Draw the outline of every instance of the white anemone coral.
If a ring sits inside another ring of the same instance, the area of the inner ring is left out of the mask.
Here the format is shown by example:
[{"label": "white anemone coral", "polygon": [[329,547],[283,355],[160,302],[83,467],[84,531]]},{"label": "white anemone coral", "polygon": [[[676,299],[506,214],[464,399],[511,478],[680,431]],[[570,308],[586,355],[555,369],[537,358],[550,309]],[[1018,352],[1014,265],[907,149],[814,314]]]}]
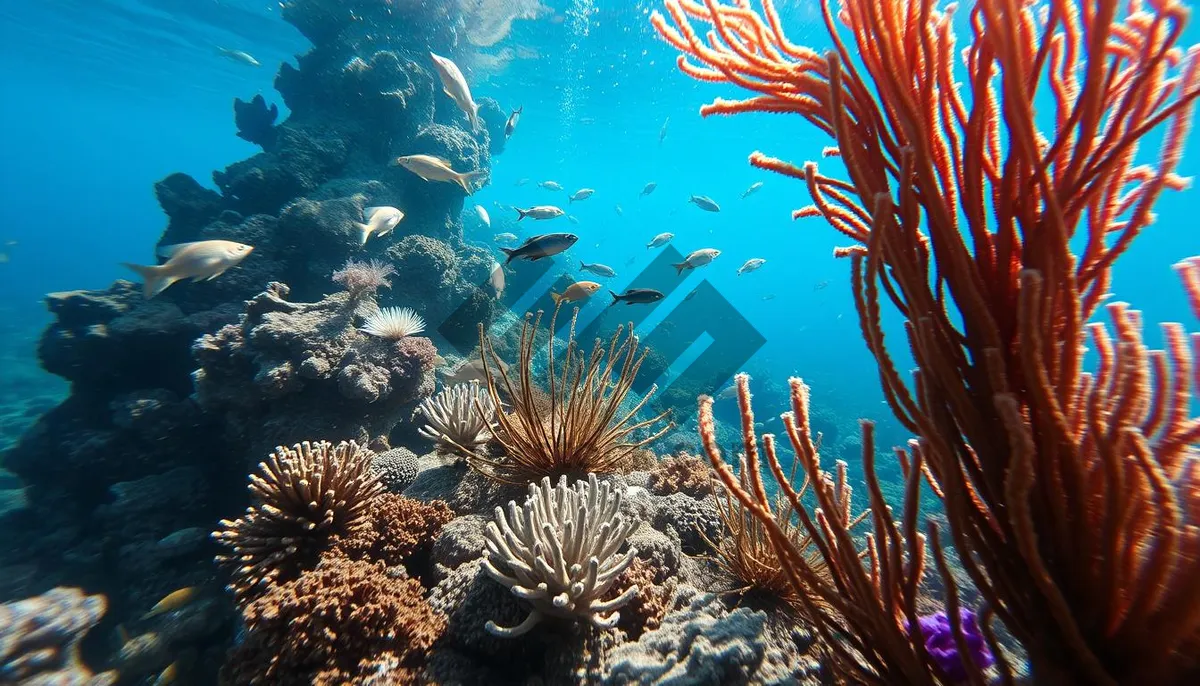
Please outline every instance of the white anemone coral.
[{"label": "white anemone coral", "polygon": [[368,316],[361,330],[370,335],[388,339],[398,339],[421,333],[425,328],[425,321],[411,308],[384,308],[376,311]]},{"label": "white anemone coral", "polygon": [[609,483],[598,484],[595,474],[589,474],[587,482],[579,481],[571,488],[564,475],[554,487],[547,476],[538,484],[529,484],[529,495],[523,507],[518,508],[515,501],[509,501],[507,518],[502,508],[496,507],[496,521],[487,524],[483,568],[490,576],[533,606],[530,615],[516,627],[501,627],[490,621],[485,625],[488,632],[501,637],[513,637],[526,634],[546,615],[588,622],[602,629],[612,628],[619,620],[618,609],[637,596],[638,588],[635,584],[611,600],[601,600],[610,590],[617,577],[630,565],[636,553],[632,548],[623,555],[616,554],[638,524],[620,515],[621,494],[611,490]]},{"label": "white anemone coral", "polygon": [[496,407],[491,397],[478,381],[473,380],[467,383],[456,384],[423,401],[416,411],[426,419],[426,424],[419,430],[420,434],[442,445],[460,449],[470,453],[491,439],[491,424],[495,417]]}]

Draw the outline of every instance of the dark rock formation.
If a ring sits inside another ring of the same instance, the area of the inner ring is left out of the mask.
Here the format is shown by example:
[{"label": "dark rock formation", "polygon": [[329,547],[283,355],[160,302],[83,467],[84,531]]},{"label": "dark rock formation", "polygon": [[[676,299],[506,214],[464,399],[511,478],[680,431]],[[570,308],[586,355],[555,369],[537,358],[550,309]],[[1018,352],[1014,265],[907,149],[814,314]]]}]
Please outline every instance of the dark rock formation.
[{"label": "dark rock formation", "polygon": [[276,136],[274,124],[278,116],[278,106],[272,103],[268,109],[263,95],[257,94],[249,103],[238,98],[234,100],[235,121],[238,137],[257,145],[268,151],[274,147]]}]

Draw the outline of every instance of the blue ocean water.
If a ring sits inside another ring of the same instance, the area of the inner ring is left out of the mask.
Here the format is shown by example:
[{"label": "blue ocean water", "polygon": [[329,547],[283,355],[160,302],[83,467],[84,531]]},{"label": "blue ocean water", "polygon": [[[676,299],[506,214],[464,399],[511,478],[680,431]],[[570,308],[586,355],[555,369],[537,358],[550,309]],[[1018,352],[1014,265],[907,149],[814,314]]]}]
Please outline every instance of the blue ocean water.
[{"label": "blue ocean water", "polygon": [[[832,257],[832,247],[848,243],[819,220],[792,221],[788,213],[808,200],[800,183],[751,168],[745,158],[753,149],[796,162],[818,158],[827,139],[797,117],[762,115],[701,119],[696,110],[714,98],[739,96],[727,85],[700,84],[677,72],[674,51],[655,37],[647,19],[657,2],[552,2],[542,18],[515,22],[511,33],[493,52],[509,49],[517,55],[474,87],[476,93],[524,110],[518,133],[494,163],[492,182],[471,199],[489,210],[496,234],[516,216],[492,204],[521,205],[563,199],[535,186],[537,181],[557,180],[570,192],[582,187],[596,188],[596,196],[568,208],[580,221],[575,257],[616,267],[620,286],[652,257],[644,246],[656,233],[671,231],[683,253],[706,246],[723,250],[718,262],[689,276],[673,299],[679,299],[705,278],[767,339],[753,365],[774,377],[803,376],[838,413],[889,420],[879,394],[875,369],[862,343],[849,292],[847,264]],[[4,144],[0,240],[17,242],[0,268],[0,290],[9,325],[27,333],[46,321],[39,300],[45,292],[106,286],[113,278],[133,278],[118,263],[148,259],[166,223],[152,193],[152,182],[178,170],[204,181],[211,173],[258,150],[235,136],[230,101],[261,93],[272,103],[275,66],[306,50],[307,41],[279,18],[277,3],[251,0],[48,0],[0,6],[0,51],[7,95],[0,104]],[[1195,193],[1167,193],[1158,206],[1158,221],[1117,265],[1114,294],[1144,310],[1147,322],[1186,320],[1189,312],[1170,263],[1200,251],[1200,237],[1188,212]],[[779,3],[793,41],[820,49],[829,45],[814,2]],[[251,69],[219,55],[217,45],[249,50],[265,66]],[[1193,136],[1180,171],[1188,176],[1200,167],[1200,144]],[[721,203],[722,213],[709,214],[686,202],[691,194],[707,195]],[[760,271],[738,278],[736,268],[752,256],[769,259]],[[28,336],[4,347],[30,353]],[[739,196],[755,181],[764,186],[744,201]],[[653,180],[656,192],[640,199],[641,188]],[[468,202],[463,221],[478,223]],[[1183,42],[1200,34],[1192,25]]]},{"label": "blue ocean water", "polygon": [[[493,98],[505,109],[524,108],[519,127],[502,154],[493,156],[491,182],[468,199],[461,215],[468,237],[502,257],[491,235],[509,230],[525,237],[534,230],[511,209],[554,201],[579,221],[568,228],[581,236],[569,260],[605,263],[619,272],[610,284],[617,292],[655,259],[645,245],[660,232],[672,232],[677,250],[716,248],[723,252],[713,264],[689,273],[638,331],[648,336],[704,280],[766,341],[753,358],[740,365],[759,382],[802,376],[814,388],[814,402],[850,426],[859,417],[880,421],[880,445],[902,444],[907,438],[883,403],[876,366],[865,348],[851,298],[847,262],[833,258],[833,248],[849,242],[818,219],[791,220],[790,211],[809,202],[802,183],[750,168],[746,156],[755,149],[796,163],[819,158],[828,140],[799,117],[758,114],[701,119],[698,107],[719,97],[742,97],[731,85],[698,83],[675,68],[676,52],[657,38],[647,20],[656,0],[547,0],[539,18],[518,21],[467,75],[475,95]],[[259,95],[284,107],[272,85],[278,66],[307,51],[308,41],[280,18],[279,3],[256,0],[30,0],[0,3],[0,133],[3,137],[0,188],[0,365],[0,445],[2,449],[67,392],[62,381],[37,369],[38,332],[50,321],[41,298],[49,292],[107,287],[114,279],[137,280],[120,262],[150,263],[167,221],[154,198],[153,183],[181,171],[213,189],[212,172],[257,153],[260,148],[236,137],[231,101]],[[1156,207],[1157,219],[1114,269],[1113,295],[1143,310],[1145,322],[1190,321],[1191,315],[1171,263],[1200,253],[1195,190],[1166,193]],[[777,2],[792,41],[819,49],[830,47],[816,2]],[[1190,177],[1200,171],[1200,137],[1191,137],[1179,172]],[[672,364],[665,385],[703,351],[705,338]],[[219,46],[252,53],[263,67],[248,67],[219,54]],[[709,214],[687,201],[692,194],[710,196],[722,210]],[[592,317],[611,302],[603,292],[584,307],[582,318]],[[763,269],[739,276],[738,267],[749,258],[766,258]],[[568,205],[566,194],[587,186],[596,195]],[[903,331],[895,319],[885,322],[898,351]],[[1181,42],[1200,42],[1200,26],[1192,24]],[[475,204],[490,213],[491,227],[481,226]],[[733,422],[733,404],[726,399],[718,414]],[[553,179],[566,190],[554,193],[537,185]],[[1157,347],[1162,338],[1151,328],[1147,340]],[[759,181],[762,189],[743,199],[743,192]],[[658,185],[652,195],[639,195],[650,181]],[[820,162],[838,176],[837,161]],[[764,416],[787,409],[764,406]]]}]

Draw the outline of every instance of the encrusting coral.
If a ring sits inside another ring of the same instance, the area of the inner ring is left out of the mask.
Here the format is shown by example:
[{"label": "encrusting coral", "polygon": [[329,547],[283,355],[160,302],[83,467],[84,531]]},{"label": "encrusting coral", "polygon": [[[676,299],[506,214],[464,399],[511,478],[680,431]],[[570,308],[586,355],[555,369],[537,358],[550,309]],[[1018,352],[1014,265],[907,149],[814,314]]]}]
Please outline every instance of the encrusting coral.
[{"label": "encrusting coral", "polygon": [[360,683],[369,676],[381,679],[377,683],[405,685],[419,683],[420,670],[427,653],[447,625],[444,617],[429,608],[420,583],[412,578],[397,579],[388,575],[383,564],[331,556],[293,580],[271,586],[265,594],[243,606],[242,613],[248,629],[247,640],[233,652],[222,671],[223,684],[313,684],[321,686]]},{"label": "encrusting coral", "polygon": [[[1110,291],[1113,264],[1154,219],[1152,208],[1163,192],[1187,187],[1177,170],[1200,90],[1200,49],[1179,47],[1188,10],[1178,1],[1056,0],[1046,3],[979,0],[970,9],[971,43],[957,50],[952,5],[942,12],[933,0],[845,0],[838,11],[821,2],[835,48],[823,54],[787,41],[772,2],[764,0],[761,15],[744,4],[666,0],[670,20],[656,12],[651,21],[660,35],[681,52],[679,68],[701,81],[734,83],[756,92],[749,100],[716,100],[701,113],[794,112],[835,139],[849,182],[822,175],[811,161],[800,167],[755,152],[751,164],[803,180],[814,203],[793,216],[820,217],[857,244],[835,254],[849,258],[858,319],[894,416],[917,438],[895,454],[906,477],[906,497],[899,519],[893,518],[875,479],[873,427],[865,423],[862,444],[874,529],[862,563],[812,448],[798,432],[808,391],[793,379],[793,416],[786,429],[820,502],[823,521],[805,524],[838,582],[835,588],[807,578],[805,560],[772,523],[754,454],[747,457],[755,488],[743,489],[711,443],[707,448],[725,486],[765,525],[793,583],[816,587],[836,612],[815,617],[844,680],[870,684],[947,684],[953,680],[924,647],[915,608],[928,546],[945,589],[946,614],[961,658],[967,654],[956,583],[948,571],[937,525],[919,535],[916,519],[922,477],[943,502],[952,543],[983,604],[979,624],[1004,682],[1012,683],[1013,667],[996,646],[994,621],[1002,624],[1027,654],[1032,680],[1039,684],[1186,684],[1200,680],[1200,527],[1200,472],[1196,448],[1200,422],[1189,414],[1199,382],[1182,325],[1163,324],[1166,351],[1150,351],[1143,342],[1141,315],[1122,302],[1107,305],[1117,336],[1090,320]],[[907,384],[885,340],[882,320],[887,302],[901,315],[917,372]],[[1193,308],[1200,312],[1200,260],[1181,265]],[[795,492],[777,461],[772,437],[762,437],[774,478],[790,500]],[[1158,160],[1143,160],[1137,146],[1152,132],[1161,143]],[[1082,370],[1088,335],[1099,360],[1094,374]],[[747,391],[742,387],[743,427],[753,439]],[[983,684],[982,665],[967,667],[968,681]],[[694,19],[713,25],[706,39],[691,26]],[[851,45],[838,36],[838,23],[850,29]],[[961,56],[968,74],[961,79],[954,61]]]},{"label": "encrusting coral", "polygon": [[418,408],[417,413],[424,417],[425,423],[419,431],[420,435],[432,440],[441,448],[460,446],[472,454],[492,439],[491,428],[495,420],[496,406],[492,398],[477,380],[451,386],[424,400]]},{"label": "encrusting coral", "polygon": [[671,493],[682,492],[694,498],[701,499],[713,493],[711,476],[707,460],[698,456],[683,455],[665,457],[650,470],[648,486],[651,492],[660,495],[667,495]]},{"label": "encrusting coral", "polygon": [[[511,411],[498,413],[493,434],[504,449],[505,458],[497,460],[463,449],[472,467],[493,478],[512,483],[527,483],[545,477],[572,476],[577,478],[589,473],[605,474],[615,471],[633,452],[660,437],[672,427],[671,423],[641,439],[632,438],[637,431],[650,430],[668,416],[668,411],[640,422],[635,419],[657,388],[652,386],[642,398],[630,407],[624,406],[646,353],[639,353],[637,338],[631,327],[618,327],[606,350],[598,339],[587,357],[574,339],[578,309],[574,309],[561,360],[556,362],[554,337],[547,340],[546,393],[542,394],[533,381],[534,345],[542,314],[527,315],[523,324],[515,375],[506,371],[483,327],[479,327],[481,355],[487,380],[487,390],[495,407],[503,406],[501,391],[511,400]],[[557,331],[558,306],[551,318],[549,331]]]},{"label": "encrusting coral", "polygon": [[527,618],[515,627],[501,627],[488,620],[487,631],[500,637],[515,637],[527,633],[547,616],[586,622],[602,629],[614,627],[621,617],[616,610],[630,601],[638,592],[637,585],[631,586],[614,598],[603,599],[619,576],[628,568],[637,553],[635,549],[617,554],[637,525],[620,513],[621,493],[613,490],[608,482],[601,484],[593,473],[586,482],[580,481],[571,487],[563,475],[555,487],[547,476],[538,484],[530,484],[527,500],[522,507],[510,500],[507,516],[502,508],[496,508],[494,521],[487,524],[483,567],[487,574],[534,607]]},{"label": "encrusting coral", "polygon": [[442,527],[454,518],[454,512],[442,501],[426,502],[391,493],[385,493],[372,499],[368,513],[369,523],[337,538],[331,545],[331,551],[358,559],[367,558],[393,565],[404,564],[410,575],[416,575],[423,571],[413,558],[426,556]]},{"label": "encrusting coral", "polygon": [[374,500],[383,490],[379,477],[370,470],[372,455],[353,442],[342,442],[335,446],[325,441],[311,443],[306,441],[290,448],[278,447],[266,461],[260,464],[260,474],[250,474],[250,490],[255,503],[237,520],[221,520],[221,527],[212,537],[229,551],[216,557],[219,565],[228,569],[231,575],[230,588],[241,603],[294,577],[302,570],[311,568],[334,536],[352,535],[358,528],[370,525],[369,515]]}]

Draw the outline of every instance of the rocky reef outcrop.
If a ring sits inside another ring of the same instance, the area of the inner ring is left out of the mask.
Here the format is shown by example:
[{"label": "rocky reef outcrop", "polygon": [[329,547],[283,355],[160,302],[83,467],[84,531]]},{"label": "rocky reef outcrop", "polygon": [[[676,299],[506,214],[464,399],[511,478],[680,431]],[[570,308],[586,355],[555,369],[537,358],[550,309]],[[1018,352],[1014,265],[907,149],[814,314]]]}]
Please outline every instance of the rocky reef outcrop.
[{"label": "rocky reef outcrop", "polygon": [[[466,195],[457,185],[427,182],[390,161],[417,152],[445,157],[456,170],[486,171],[503,145],[503,111],[496,102],[480,98],[483,127],[473,132],[463,112],[442,92],[428,54],[456,55],[460,22],[453,4],[331,0],[294,0],[283,4],[283,16],[313,42],[311,50],[278,70],[275,86],[290,115],[282,122],[270,97],[236,101],[237,134],[263,150],[213,173],[213,189],[179,172],[160,180],[153,190],[168,220],[158,246],[213,239],[231,240],[255,246],[249,258],[214,280],[178,283],[147,301],[136,284],[121,279],[107,289],[50,294],[46,302],[55,320],[43,334],[38,351],[43,367],[71,382],[70,396],[39,419],[2,458],[25,488],[26,507],[4,514],[0,528],[13,534],[0,542],[0,601],[37,595],[58,584],[108,596],[110,619],[133,632],[132,644],[110,636],[96,643],[97,668],[118,668],[124,678],[135,679],[161,671],[184,653],[197,658],[199,682],[210,681],[225,649],[234,631],[232,608],[210,563],[215,549],[207,535],[219,519],[245,508],[244,476],[273,446],[311,439],[353,439],[385,452],[394,429],[407,423],[414,405],[433,390],[433,369],[442,335],[470,341],[479,322],[490,322],[498,310],[494,294],[485,289],[492,256],[463,242],[460,215]],[[414,307],[429,321],[428,336],[391,341],[372,338],[357,330],[368,310],[392,305]],[[366,299],[342,291],[329,277],[348,260],[380,260],[404,276]],[[195,587],[203,600],[171,615],[164,626],[137,621],[155,602],[180,587]],[[393,232],[362,244],[358,224],[369,206],[396,206],[406,215]],[[453,313],[454,327],[440,326]]]}]

